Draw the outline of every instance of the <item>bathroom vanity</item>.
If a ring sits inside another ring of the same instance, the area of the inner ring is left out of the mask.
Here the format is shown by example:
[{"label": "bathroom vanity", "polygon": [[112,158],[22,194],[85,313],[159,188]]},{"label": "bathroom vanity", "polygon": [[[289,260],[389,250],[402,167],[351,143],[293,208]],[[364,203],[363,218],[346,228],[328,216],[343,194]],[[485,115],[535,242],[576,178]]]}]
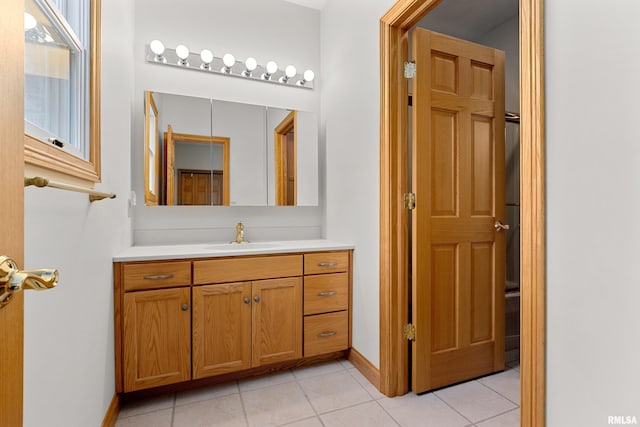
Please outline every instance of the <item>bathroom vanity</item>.
[{"label": "bathroom vanity", "polygon": [[148,246],[132,247],[114,258],[116,392],[128,392],[221,376],[228,379],[259,373],[262,367],[267,372],[333,356],[338,357],[351,347],[352,246],[324,240],[237,244]]}]

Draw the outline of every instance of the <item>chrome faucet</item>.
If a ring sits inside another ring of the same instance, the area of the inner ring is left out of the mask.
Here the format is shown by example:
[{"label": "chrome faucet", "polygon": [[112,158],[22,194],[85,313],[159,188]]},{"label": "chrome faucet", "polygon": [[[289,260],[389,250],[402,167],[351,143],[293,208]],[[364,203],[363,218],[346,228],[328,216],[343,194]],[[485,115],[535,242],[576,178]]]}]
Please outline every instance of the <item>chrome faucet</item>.
[{"label": "chrome faucet", "polygon": [[248,241],[244,240],[244,226],[242,222],[238,222],[236,225],[236,236],[235,240],[230,243],[237,243],[239,244],[244,243],[248,243]]}]

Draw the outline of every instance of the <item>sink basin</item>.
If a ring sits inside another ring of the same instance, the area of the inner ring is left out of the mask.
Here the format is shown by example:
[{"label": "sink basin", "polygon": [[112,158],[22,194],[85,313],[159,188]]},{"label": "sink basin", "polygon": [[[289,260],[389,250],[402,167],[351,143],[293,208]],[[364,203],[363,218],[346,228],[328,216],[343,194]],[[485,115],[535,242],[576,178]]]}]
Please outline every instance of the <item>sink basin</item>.
[{"label": "sink basin", "polygon": [[205,249],[211,251],[219,251],[224,252],[231,251],[235,252],[240,251],[247,251],[256,250],[277,248],[279,245],[275,243],[265,242],[257,242],[253,243],[245,243],[241,244],[233,243],[229,243],[209,245],[204,246]]}]

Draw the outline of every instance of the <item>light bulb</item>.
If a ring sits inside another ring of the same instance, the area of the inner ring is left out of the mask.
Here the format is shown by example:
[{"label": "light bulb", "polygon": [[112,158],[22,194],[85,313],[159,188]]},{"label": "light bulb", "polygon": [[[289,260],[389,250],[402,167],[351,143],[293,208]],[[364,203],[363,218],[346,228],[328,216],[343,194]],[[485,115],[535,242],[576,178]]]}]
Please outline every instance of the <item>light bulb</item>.
[{"label": "light bulb", "polygon": [[26,12],[24,12],[24,30],[27,31],[32,29],[36,27],[37,26],[37,22],[35,18],[30,14]]},{"label": "light bulb", "polygon": [[209,64],[212,62],[214,57],[212,52],[210,50],[206,49],[205,49],[201,51],[200,56],[203,63],[208,65]]},{"label": "light bulb", "polygon": [[159,56],[160,56],[164,53],[165,49],[165,47],[163,43],[159,40],[154,40],[150,42],[150,47],[153,53]]},{"label": "light bulb", "polygon": [[295,67],[291,65],[288,65],[285,69],[285,75],[284,75],[278,80],[282,83],[286,84],[290,78],[295,77],[295,76],[297,72]]},{"label": "light bulb", "polygon": [[241,74],[245,77],[252,77],[252,73],[257,67],[257,62],[255,58],[251,57],[250,57],[245,60],[245,70]]},{"label": "light bulb", "polygon": [[254,71],[257,67],[257,62],[255,58],[251,57],[250,57],[246,59],[245,64],[247,70],[251,72],[252,71]]},{"label": "light bulb", "polygon": [[266,69],[268,74],[273,74],[278,71],[278,66],[276,62],[272,61],[268,61],[266,65]]},{"label": "light bulb", "polygon": [[306,82],[310,82],[314,80],[315,76],[314,72],[313,71],[309,69],[304,72],[303,77]]},{"label": "light bulb", "polygon": [[176,55],[182,60],[186,60],[189,56],[189,49],[184,45],[178,45],[176,48]]},{"label": "light bulb", "polygon": [[296,83],[299,86],[303,86],[308,82],[310,82],[314,80],[315,76],[314,72],[311,70],[306,70],[303,74],[303,78]]},{"label": "light bulb", "polygon": [[223,56],[223,62],[226,67],[231,68],[235,63],[235,57],[231,54],[228,53]]}]

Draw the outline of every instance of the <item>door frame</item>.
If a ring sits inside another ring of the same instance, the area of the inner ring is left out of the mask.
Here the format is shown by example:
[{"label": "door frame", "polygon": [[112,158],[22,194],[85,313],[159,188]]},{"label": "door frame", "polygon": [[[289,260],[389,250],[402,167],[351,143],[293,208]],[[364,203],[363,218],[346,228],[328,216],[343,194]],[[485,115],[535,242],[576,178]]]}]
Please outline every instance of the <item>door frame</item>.
[{"label": "door frame", "polygon": [[[408,246],[408,227],[409,211],[402,206],[403,193],[408,192],[408,109],[405,104],[408,97],[408,84],[404,77],[402,64],[408,56],[408,30],[444,0],[398,0],[380,20],[380,74],[381,80],[380,115],[380,390],[388,396],[402,395],[408,391],[409,367],[407,342],[403,335],[403,329],[408,320]],[[520,60],[521,222],[521,369],[521,426],[545,426],[545,242],[544,121],[543,0],[520,0]]]},{"label": "door frame", "polygon": [[[169,195],[175,193],[175,178],[176,174],[175,167],[175,142],[189,142],[205,144],[220,144],[223,148],[223,197],[222,206],[230,206],[230,138],[226,137],[176,133],[173,130],[170,123],[167,128],[167,132],[164,132],[166,164],[165,168],[166,194],[166,204],[169,205]],[[175,200],[172,200],[171,206],[175,204]]]}]

